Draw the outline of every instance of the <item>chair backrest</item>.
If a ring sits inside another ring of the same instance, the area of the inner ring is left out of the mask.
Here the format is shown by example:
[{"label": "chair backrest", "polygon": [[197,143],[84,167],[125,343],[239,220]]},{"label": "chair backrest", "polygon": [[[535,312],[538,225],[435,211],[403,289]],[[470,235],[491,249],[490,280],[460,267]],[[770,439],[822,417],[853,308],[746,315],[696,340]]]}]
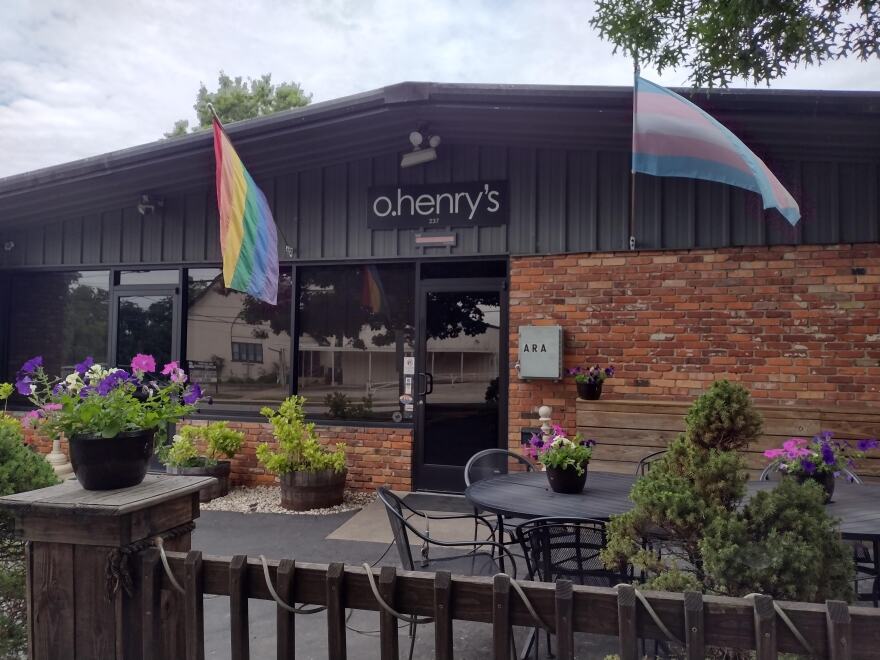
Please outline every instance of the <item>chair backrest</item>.
[{"label": "chair backrest", "polygon": [[522,466],[525,471],[533,471],[537,469],[536,465],[527,458],[515,452],[497,448],[483,450],[473,455],[468,461],[464,470],[464,475],[466,486],[479,481],[508,473],[511,461],[515,466]]},{"label": "chair backrest", "polygon": [[[765,480],[769,481],[772,475],[780,472],[779,467],[779,463],[775,462],[770,462],[762,471],[759,477],[761,481]],[[863,483],[862,479],[854,472],[844,467],[841,471],[847,478],[850,482],[861,486]]]},{"label": "chair backrest", "polygon": [[544,581],[554,581],[559,578],[568,579],[576,583],[598,586],[613,586],[621,582],[632,581],[631,571],[627,568],[621,571],[607,570],[599,556],[607,541],[606,526],[602,521],[583,518],[538,518],[520,524],[516,529],[516,534],[526,558],[530,577]]},{"label": "chair backrest", "polygon": [[647,455],[642,458],[637,465],[636,474],[643,477],[649,471],[653,464],[665,454],[667,450],[660,450]]},{"label": "chair backrest", "polygon": [[387,488],[383,486],[377,490],[377,495],[385,507],[393,535],[393,539],[399,555],[402,567],[406,570],[415,570],[407,528],[406,519],[403,512],[403,501]]}]

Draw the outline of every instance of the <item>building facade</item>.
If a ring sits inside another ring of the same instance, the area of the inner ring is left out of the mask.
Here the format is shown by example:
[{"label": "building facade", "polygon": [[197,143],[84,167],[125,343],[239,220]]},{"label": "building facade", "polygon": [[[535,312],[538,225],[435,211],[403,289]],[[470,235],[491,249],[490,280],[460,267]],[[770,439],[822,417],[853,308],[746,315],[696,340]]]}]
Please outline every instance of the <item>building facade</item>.
[{"label": "building facade", "polygon": [[[222,287],[211,133],[195,134],[0,180],[0,377],[11,378],[23,360],[40,353],[51,371],[62,370],[86,356],[125,366],[136,351],[179,360],[213,397],[192,422],[222,416],[247,432],[246,451],[233,463],[234,478],[249,484],[271,481],[253,458],[257,443],[271,439],[258,408],[301,393],[323,439],[347,442],[352,485],[364,488],[386,483],[401,489],[460,490],[465,459],[481,448],[519,446],[522,431],[535,427],[537,406],[552,405],[555,421],[575,427],[573,382],[521,380],[516,369],[520,325],[562,325],[564,366],[613,363],[618,373],[606,383],[605,397],[686,400],[720,377],[742,381],[759,400],[787,405],[877,406],[880,401],[880,93],[739,91],[688,94],[760,155],[800,203],[803,220],[794,228],[774,211],[763,211],[757,194],[709,182],[630,175],[631,90],[626,88],[406,84],[231,125],[227,133],[271,204],[278,227],[281,270],[278,306],[269,306]],[[413,130],[440,138],[435,159],[402,168]],[[612,470],[616,456],[598,456]]]}]

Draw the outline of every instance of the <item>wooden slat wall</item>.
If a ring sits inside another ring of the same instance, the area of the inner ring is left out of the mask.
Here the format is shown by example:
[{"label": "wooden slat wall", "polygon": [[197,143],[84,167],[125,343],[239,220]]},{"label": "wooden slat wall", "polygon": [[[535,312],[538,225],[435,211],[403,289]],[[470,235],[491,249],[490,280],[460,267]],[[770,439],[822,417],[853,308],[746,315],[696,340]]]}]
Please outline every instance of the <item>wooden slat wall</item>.
[{"label": "wooden slat wall", "polygon": [[[691,403],[612,400],[585,401],[577,400],[577,429],[584,437],[598,440],[591,466],[599,470],[622,473],[634,473],[638,462],[647,455],[663,449],[684,430],[684,418]],[[744,453],[747,466],[757,472],[768,463],[762,452],[769,448],[781,446],[784,441],[792,437],[809,437],[826,430],[833,432],[835,437],[853,440],[880,437],[880,410],[865,408],[837,408],[765,406],[757,405],[764,418],[764,435]],[[872,481],[880,481],[880,451],[858,462],[856,472]]]},{"label": "wooden slat wall", "polygon": [[[400,169],[397,152],[380,152],[370,157],[292,172],[281,169],[262,175],[258,180],[271,204],[280,229],[295,248],[298,260],[385,258],[419,256],[530,254],[627,250],[630,207],[629,153],[622,151],[571,149],[548,147],[446,144],[437,160],[417,168]],[[719,184],[639,175],[636,180],[636,236],[639,249],[676,249],[805,243],[870,242],[880,240],[880,162],[851,162],[844,160],[774,160],[770,165],[801,201],[802,221],[794,229],[778,213],[763,211],[756,194]],[[164,207],[143,217],[136,210],[137,195],[126,208],[95,208],[74,217],[48,216],[45,221],[0,228],[0,242],[13,241],[15,249],[0,252],[0,267],[149,265],[167,263],[213,264],[219,260],[216,202],[212,186],[163,194],[160,189],[152,193],[164,198]],[[467,182],[481,180],[508,181],[510,212],[508,227],[456,228],[458,243],[454,248],[414,246],[412,230],[369,230],[366,226],[366,189],[373,184]]]}]

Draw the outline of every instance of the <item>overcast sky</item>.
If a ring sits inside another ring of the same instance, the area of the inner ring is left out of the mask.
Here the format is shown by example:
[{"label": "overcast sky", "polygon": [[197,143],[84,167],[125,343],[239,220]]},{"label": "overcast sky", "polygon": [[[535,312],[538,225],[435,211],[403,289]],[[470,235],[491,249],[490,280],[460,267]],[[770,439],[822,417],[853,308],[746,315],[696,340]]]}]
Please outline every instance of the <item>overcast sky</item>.
[{"label": "overcast sky", "polygon": [[[0,22],[0,177],[160,139],[180,117],[196,121],[192,107],[200,81],[215,87],[218,70],[248,78],[271,72],[275,81],[298,81],[318,102],[407,80],[450,82],[631,85],[631,64],[595,35],[588,24],[594,7],[584,0],[294,0],[3,0]],[[880,89],[880,65],[848,60],[796,71],[773,86],[783,88]],[[686,85],[686,73],[644,71],[643,75],[666,85]]]}]

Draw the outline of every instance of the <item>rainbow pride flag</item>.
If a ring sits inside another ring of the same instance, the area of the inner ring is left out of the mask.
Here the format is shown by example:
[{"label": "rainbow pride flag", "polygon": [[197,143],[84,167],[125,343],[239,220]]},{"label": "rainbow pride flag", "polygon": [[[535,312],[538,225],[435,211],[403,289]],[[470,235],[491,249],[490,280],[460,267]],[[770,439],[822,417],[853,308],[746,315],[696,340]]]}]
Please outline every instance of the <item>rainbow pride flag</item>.
[{"label": "rainbow pride flag", "polygon": [[217,118],[213,120],[217,199],[220,219],[220,237],[225,287],[243,292],[272,305],[277,303],[279,272],[276,226],[266,198],[247,171]]},{"label": "rainbow pride flag", "polygon": [[659,176],[682,177],[710,180],[743,188],[761,194],[764,208],[776,208],[793,226],[801,219],[798,204],[759,157],[754,154],[740,139],[707,113],[683,97],[636,75],[635,80],[635,110],[633,124],[632,171]]}]

